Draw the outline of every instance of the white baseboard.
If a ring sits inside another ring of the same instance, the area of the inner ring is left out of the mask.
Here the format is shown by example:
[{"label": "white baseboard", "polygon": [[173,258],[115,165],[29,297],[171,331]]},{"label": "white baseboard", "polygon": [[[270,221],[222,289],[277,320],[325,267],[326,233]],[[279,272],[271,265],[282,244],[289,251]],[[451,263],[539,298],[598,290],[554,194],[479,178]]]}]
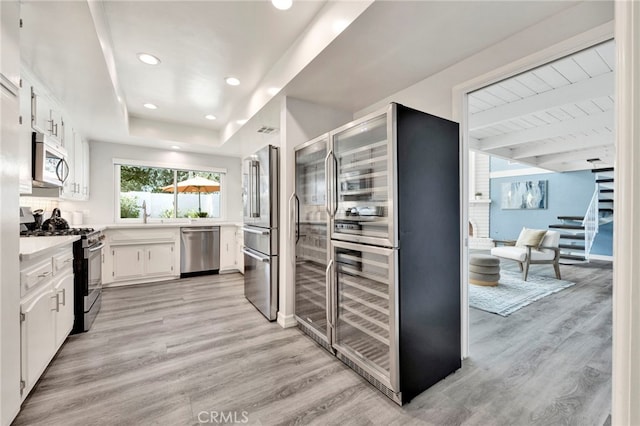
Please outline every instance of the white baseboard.
[{"label": "white baseboard", "polygon": [[613,256],[602,255],[590,254],[589,257],[589,259],[607,261],[613,262],[614,258]]},{"label": "white baseboard", "polygon": [[289,315],[283,315],[282,312],[278,312],[277,317],[277,323],[283,328],[289,328],[297,326],[297,322],[294,315],[293,314]]}]

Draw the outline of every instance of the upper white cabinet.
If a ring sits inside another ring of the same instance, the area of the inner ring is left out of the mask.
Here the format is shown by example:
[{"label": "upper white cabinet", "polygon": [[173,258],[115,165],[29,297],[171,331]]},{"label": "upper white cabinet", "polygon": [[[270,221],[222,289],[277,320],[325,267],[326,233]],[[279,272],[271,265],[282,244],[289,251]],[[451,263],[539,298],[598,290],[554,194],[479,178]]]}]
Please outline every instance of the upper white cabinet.
[{"label": "upper white cabinet", "polygon": [[39,93],[32,85],[31,90],[31,120],[32,128],[36,131],[47,135],[66,147],[64,138],[65,134],[64,122],[59,107],[52,102],[46,95]]},{"label": "upper white cabinet", "polygon": [[7,79],[1,83],[4,86],[14,86],[12,87],[6,87],[17,95],[17,89],[20,85],[20,54],[19,47],[20,9],[20,5],[19,1],[10,1],[4,0],[0,2],[1,11],[0,15],[1,17],[0,34],[2,42],[0,67],[1,80]]}]

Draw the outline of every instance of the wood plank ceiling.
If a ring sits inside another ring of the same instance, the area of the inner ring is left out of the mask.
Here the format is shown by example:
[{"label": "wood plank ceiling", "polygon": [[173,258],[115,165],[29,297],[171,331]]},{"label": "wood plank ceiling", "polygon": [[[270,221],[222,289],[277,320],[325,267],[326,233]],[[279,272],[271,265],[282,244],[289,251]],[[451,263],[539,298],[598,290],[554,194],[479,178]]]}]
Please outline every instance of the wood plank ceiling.
[{"label": "wood plank ceiling", "polygon": [[469,129],[471,149],[532,166],[559,172],[589,169],[593,167],[614,166],[614,71],[615,56],[614,41],[611,40],[469,94]]}]

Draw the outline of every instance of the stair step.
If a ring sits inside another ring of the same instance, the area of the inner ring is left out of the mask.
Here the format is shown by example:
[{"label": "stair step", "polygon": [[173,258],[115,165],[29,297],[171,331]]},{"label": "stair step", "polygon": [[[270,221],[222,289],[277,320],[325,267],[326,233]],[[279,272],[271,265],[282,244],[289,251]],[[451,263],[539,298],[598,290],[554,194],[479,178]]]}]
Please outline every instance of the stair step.
[{"label": "stair step", "polygon": [[553,224],[555,225],[550,225],[547,227],[554,229],[568,229],[583,230],[585,229],[584,226],[580,225],[559,224],[558,224]]},{"label": "stair step", "polygon": [[560,256],[561,259],[581,260],[586,260],[585,256],[577,255],[573,255],[565,254],[561,253]]},{"label": "stair step", "polygon": [[614,209],[610,208],[598,208],[599,212],[602,212],[613,213]]},{"label": "stair step", "polygon": [[592,173],[597,173],[610,172],[614,171],[614,168],[612,167],[605,167],[603,168],[596,168],[591,170]]},{"label": "stair step", "polygon": [[583,245],[565,244],[559,244],[559,248],[561,248],[573,250],[580,250],[584,251],[585,250],[585,246]]},{"label": "stair step", "polygon": [[560,238],[563,239],[580,240],[584,240],[585,236],[584,234],[562,234],[561,233]]},{"label": "stair step", "polygon": [[602,193],[612,193],[615,191],[612,189],[607,188],[605,189],[600,189],[599,192]]},{"label": "stair step", "polygon": [[582,216],[558,216],[557,219],[562,220],[581,221],[585,218]]},{"label": "stair step", "polygon": [[611,203],[615,201],[612,199],[606,198],[602,198],[597,201],[601,202],[606,203],[612,202]]},{"label": "stair step", "polygon": [[614,182],[614,179],[612,178],[602,178],[600,179],[596,179],[595,183],[610,183]]}]

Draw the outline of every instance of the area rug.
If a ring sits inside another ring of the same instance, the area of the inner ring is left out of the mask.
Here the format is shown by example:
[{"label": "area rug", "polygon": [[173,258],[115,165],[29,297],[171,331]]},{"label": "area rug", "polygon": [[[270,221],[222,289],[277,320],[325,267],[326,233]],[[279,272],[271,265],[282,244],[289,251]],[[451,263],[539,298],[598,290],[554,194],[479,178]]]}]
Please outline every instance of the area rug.
[{"label": "area rug", "polygon": [[525,283],[521,278],[521,273],[502,270],[501,277],[498,285],[494,287],[484,286],[469,285],[469,305],[474,308],[497,314],[505,317],[518,310],[544,297],[575,285],[572,281],[558,280],[550,277],[530,275]]}]

